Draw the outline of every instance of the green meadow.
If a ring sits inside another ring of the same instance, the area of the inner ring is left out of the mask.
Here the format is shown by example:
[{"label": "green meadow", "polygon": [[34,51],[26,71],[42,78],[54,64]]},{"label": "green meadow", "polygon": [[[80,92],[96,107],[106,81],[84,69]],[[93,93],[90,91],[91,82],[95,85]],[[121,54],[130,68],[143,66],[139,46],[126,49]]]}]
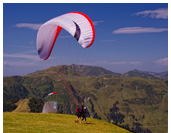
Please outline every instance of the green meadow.
[{"label": "green meadow", "polygon": [[49,114],[35,113],[18,113],[12,112],[14,113],[5,112],[7,113],[3,113],[3,132],[6,133],[22,132],[35,133],[55,132],[61,132],[59,133],[66,132],[75,132],[73,133],[80,132],[99,133],[107,132],[124,133],[128,133],[130,132],[126,130],[115,125],[104,121],[91,118],[87,118],[87,124],[83,123],[85,122],[79,123],[75,123],[76,116],[72,115],[60,114],[47,113]]}]

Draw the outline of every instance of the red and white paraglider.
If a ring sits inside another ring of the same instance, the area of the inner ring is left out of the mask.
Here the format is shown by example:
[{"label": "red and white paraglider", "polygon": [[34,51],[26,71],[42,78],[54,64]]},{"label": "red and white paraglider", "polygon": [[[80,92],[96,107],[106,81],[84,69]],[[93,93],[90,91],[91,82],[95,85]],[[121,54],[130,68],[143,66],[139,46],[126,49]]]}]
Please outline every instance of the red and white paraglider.
[{"label": "red and white paraglider", "polygon": [[41,59],[44,60],[48,59],[50,55],[56,40],[62,28],[69,32],[78,42],[83,48],[87,48],[91,46],[93,44],[95,36],[95,31],[93,23],[90,18],[86,15],[80,12],[71,12],[54,18],[48,21],[42,25],[39,29],[37,36],[37,47],[38,53]]},{"label": "red and white paraglider", "polygon": [[[37,49],[39,56],[42,60],[47,60],[49,57],[51,53],[57,38],[61,30],[64,29],[70,33],[78,42],[83,48],[87,48],[91,46],[93,44],[95,36],[95,31],[93,23],[90,18],[86,15],[80,12],[71,12],[54,18],[44,23],[39,29],[37,35]],[[66,86],[63,88],[69,93],[67,94],[71,95],[71,91],[69,89],[69,84],[65,77],[64,78],[63,80],[66,80]],[[54,92],[47,95],[52,95],[56,93],[58,93],[57,92],[54,93]],[[78,106],[78,103],[75,98],[74,99],[75,101]],[[75,96],[72,94],[73,97]]]}]

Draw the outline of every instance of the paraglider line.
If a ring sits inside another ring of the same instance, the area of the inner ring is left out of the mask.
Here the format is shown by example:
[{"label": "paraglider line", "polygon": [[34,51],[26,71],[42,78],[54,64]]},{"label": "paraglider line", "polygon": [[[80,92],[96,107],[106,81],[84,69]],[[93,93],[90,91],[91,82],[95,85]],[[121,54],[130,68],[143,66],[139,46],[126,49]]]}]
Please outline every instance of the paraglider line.
[{"label": "paraglider line", "polygon": [[[76,105],[78,105],[78,102],[73,94],[73,92],[69,89],[70,85],[65,76],[63,76],[61,77],[65,80],[62,80],[66,82],[65,85],[66,83],[66,87],[63,88],[67,91],[67,92],[72,99],[73,97],[74,102],[75,100]],[[62,66],[60,66],[62,71],[61,75],[64,75],[64,70],[63,72]]]}]

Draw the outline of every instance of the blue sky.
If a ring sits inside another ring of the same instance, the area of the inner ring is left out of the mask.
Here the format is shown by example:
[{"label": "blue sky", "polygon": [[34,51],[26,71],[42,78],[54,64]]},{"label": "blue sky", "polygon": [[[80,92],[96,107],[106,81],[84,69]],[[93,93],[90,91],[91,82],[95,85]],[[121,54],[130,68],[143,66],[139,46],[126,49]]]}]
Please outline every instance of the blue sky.
[{"label": "blue sky", "polygon": [[[65,64],[69,65],[74,64],[81,64],[86,65],[99,66],[112,71],[122,73],[135,69],[145,71],[162,72],[168,70],[168,4],[161,3],[157,4],[153,3],[149,4],[141,3],[137,4],[125,3],[104,3],[100,4],[96,3],[92,4],[73,4],[75,3],[65,4],[56,3],[50,4],[42,4],[38,3],[36,4],[26,3],[22,4],[16,3],[11,4],[9,3],[4,3],[3,6],[3,76],[24,75],[53,66]],[[42,24],[51,19],[58,16],[73,11],[77,11],[82,12],[89,16],[92,21],[93,21],[95,29],[95,39],[93,45],[87,49],[83,49],[73,37],[66,31],[62,30],[56,42],[51,55],[49,59],[45,61],[42,61],[37,54],[36,43],[36,38],[38,29]]]}]

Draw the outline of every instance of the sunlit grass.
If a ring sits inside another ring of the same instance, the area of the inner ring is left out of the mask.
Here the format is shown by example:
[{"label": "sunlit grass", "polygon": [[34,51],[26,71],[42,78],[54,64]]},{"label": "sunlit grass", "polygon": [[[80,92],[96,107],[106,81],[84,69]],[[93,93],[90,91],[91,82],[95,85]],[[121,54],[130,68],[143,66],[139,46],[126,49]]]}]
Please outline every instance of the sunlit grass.
[{"label": "sunlit grass", "polygon": [[50,113],[46,114],[38,113],[3,113],[3,129],[4,133],[7,132],[11,133],[12,132],[28,132],[32,133],[47,132],[82,132],[97,133],[110,132],[121,133],[125,133],[130,132],[126,130],[110,123],[100,120],[89,118],[87,118],[87,124],[83,123],[75,123],[76,116],[72,115],[56,114]]}]

